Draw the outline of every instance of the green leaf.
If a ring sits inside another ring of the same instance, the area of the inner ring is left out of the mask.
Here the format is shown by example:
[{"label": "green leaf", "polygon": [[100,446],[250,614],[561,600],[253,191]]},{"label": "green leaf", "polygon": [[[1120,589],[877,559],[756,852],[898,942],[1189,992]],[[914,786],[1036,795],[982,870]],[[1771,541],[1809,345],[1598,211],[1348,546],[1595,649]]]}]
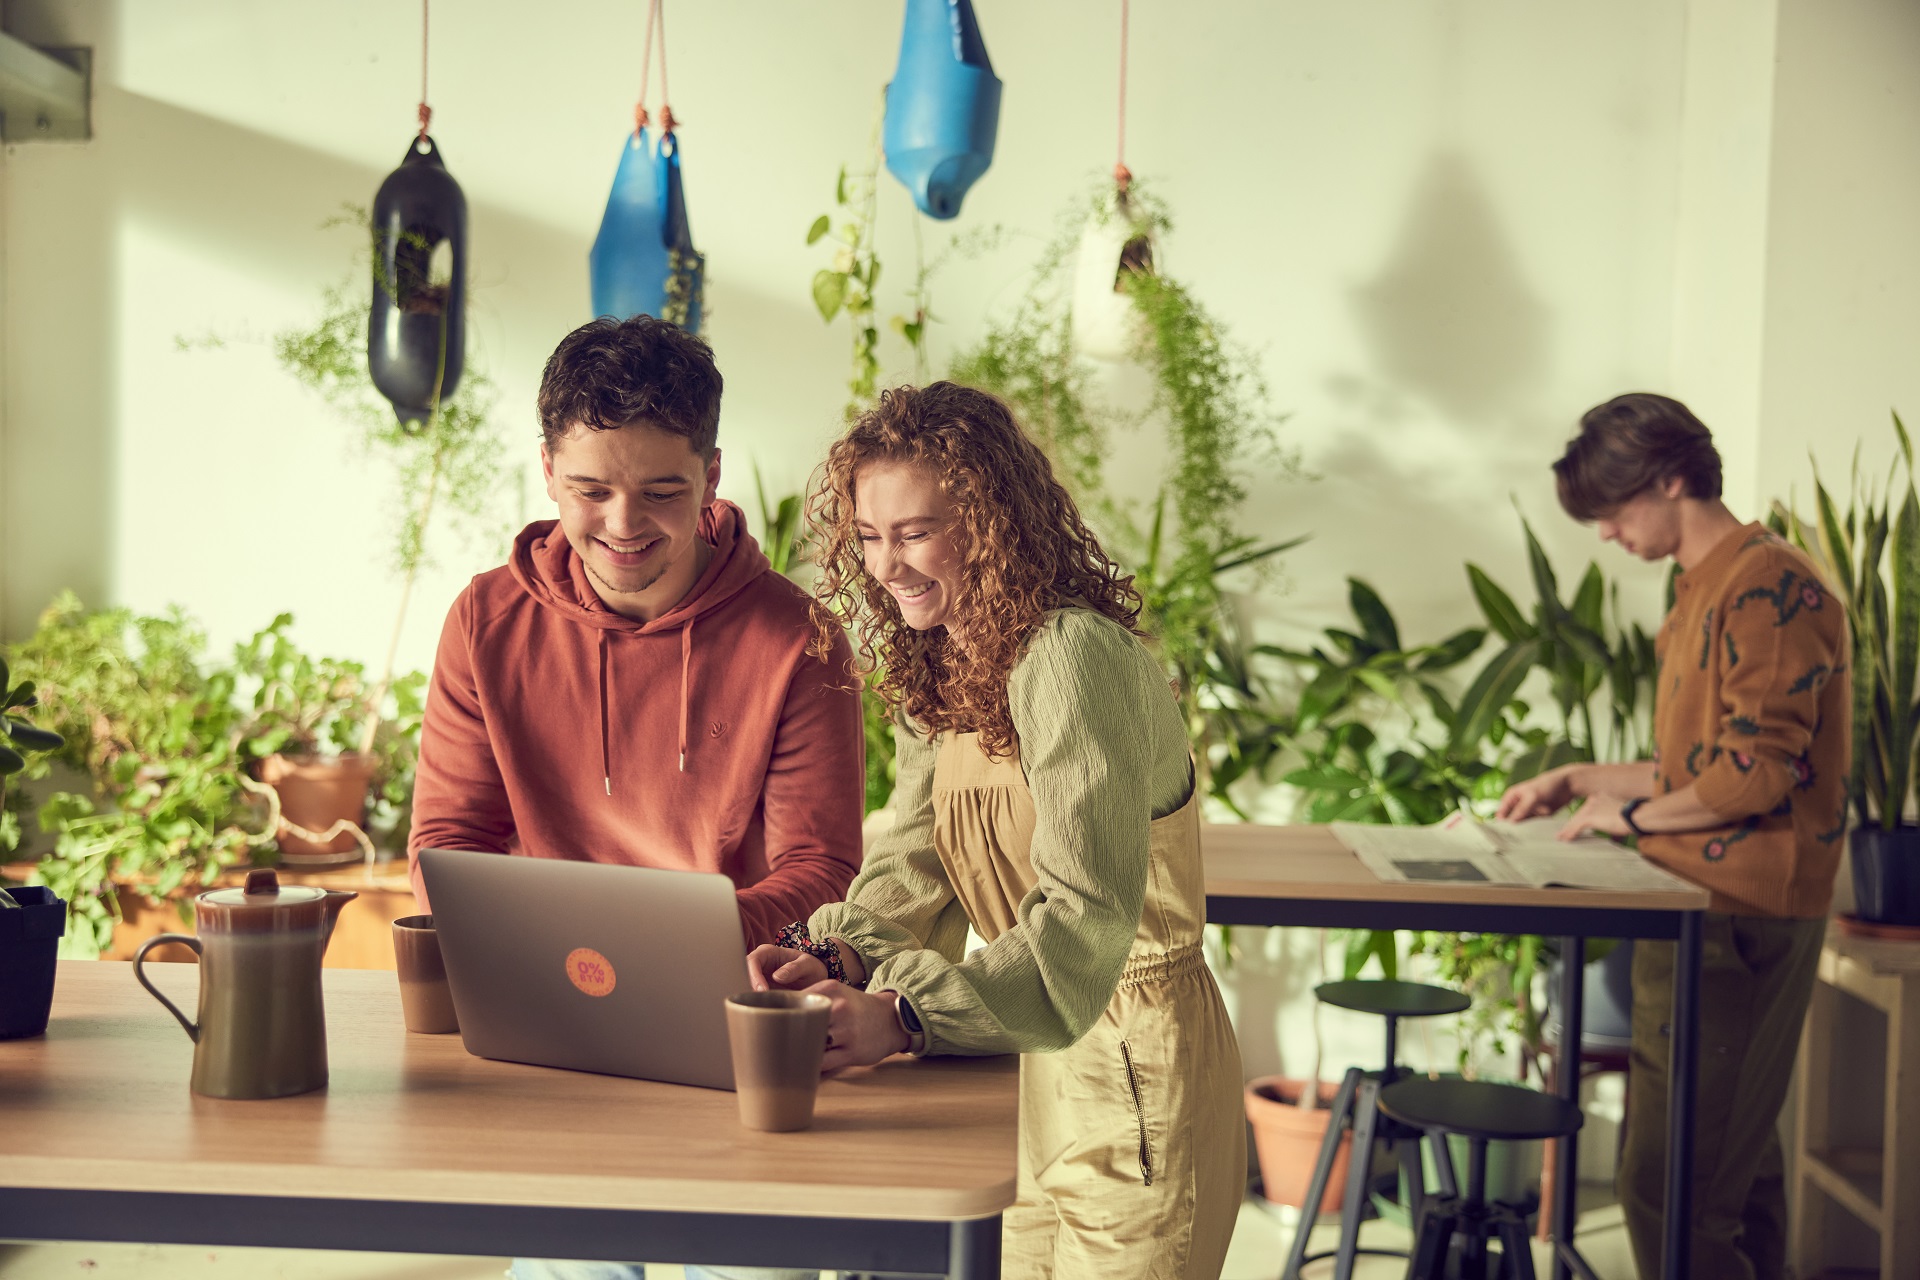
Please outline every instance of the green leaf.
[{"label": "green leaf", "polygon": [[829,232],[831,224],[829,216],[824,214],[819,216],[811,226],[807,234],[806,243],[810,246],[816,243]]},{"label": "green leaf", "polygon": [[1365,637],[1375,650],[1399,650],[1401,646],[1397,625],[1390,611],[1373,588],[1358,577],[1348,577],[1350,605]]},{"label": "green leaf", "polygon": [[1913,705],[1916,664],[1920,662],[1920,501],[1910,480],[1894,526],[1891,552],[1893,623],[1890,644],[1892,667],[1892,722],[1888,727],[1888,778],[1899,789],[1902,800],[1911,773],[1916,724],[1908,709]]},{"label": "green leaf", "polygon": [[1529,523],[1523,518],[1522,522],[1527,544],[1530,569],[1544,618],[1550,623],[1557,623],[1565,617],[1568,611],[1557,595],[1557,580],[1548,557]]},{"label": "green leaf", "polygon": [[1313,680],[1302,693],[1296,714],[1299,729],[1304,732],[1314,727],[1345,704],[1351,696],[1351,676],[1344,668],[1330,667]]},{"label": "green leaf", "polygon": [[1910,475],[1913,469],[1913,451],[1909,435],[1897,410],[1893,410],[1891,416],[1903,457]]},{"label": "green leaf", "polygon": [[1816,474],[1815,489],[1819,520],[1819,541],[1827,561],[1833,568],[1844,596],[1851,605],[1855,595],[1853,572],[1853,548],[1851,539],[1843,534],[1841,524],[1831,498]]},{"label": "green leaf", "polygon": [[5,745],[0,745],[0,776],[8,775],[19,772],[25,768],[25,759],[20,753]]},{"label": "green leaf", "polygon": [[4,698],[0,700],[0,711],[17,707],[35,705],[36,684],[32,681],[24,681],[5,693]]},{"label": "green leaf", "polygon": [[1412,665],[1414,670],[1424,672],[1445,670],[1457,665],[1479,650],[1487,636],[1487,630],[1480,628],[1466,628],[1447,638],[1421,655]]},{"label": "green leaf", "polygon": [[66,744],[58,733],[36,727],[8,716],[5,721],[6,732],[19,745],[20,749],[41,752],[57,751]]},{"label": "green leaf", "polygon": [[1597,564],[1591,562],[1576,593],[1571,612],[1574,619],[1581,625],[1594,633],[1600,633],[1604,624],[1605,581]]},{"label": "green leaf", "polygon": [[1492,629],[1510,644],[1533,638],[1536,633],[1533,627],[1527,623],[1510,596],[1477,566],[1470,563],[1466,566],[1475,598]]},{"label": "green leaf", "polygon": [[1489,732],[1517,691],[1538,658],[1539,646],[1537,640],[1526,640],[1509,646],[1487,664],[1481,671],[1460,704],[1451,735],[1451,748],[1457,752],[1477,745]]},{"label": "green leaf", "polygon": [[846,295],[847,279],[846,274],[823,268],[814,275],[812,287],[812,295],[817,308],[825,321],[831,321],[841,308]]}]

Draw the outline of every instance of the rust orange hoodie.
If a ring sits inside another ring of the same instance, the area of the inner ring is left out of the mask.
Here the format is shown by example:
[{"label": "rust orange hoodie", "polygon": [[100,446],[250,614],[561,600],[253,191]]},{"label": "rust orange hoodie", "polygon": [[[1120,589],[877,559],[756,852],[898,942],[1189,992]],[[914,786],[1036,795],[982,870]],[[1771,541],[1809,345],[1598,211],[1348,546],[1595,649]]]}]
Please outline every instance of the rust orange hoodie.
[{"label": "rust orange hoodie", "polygon": [[557,521],[537,522],[520,532],[508,565],[476,577],[453,605],[443,630],[425,708],[409,851],[414,892],[423,912],[431,909],[418,871],[418,848],[450,848],[723,873],[734,881],[748,947],[772,940],[777,928],[843,896],[860,862],[864,748],[857,694],[843,689],[846,645],[826,664],[805,653],[811,632],[806,595],[769,566],[734,504],[718,500],[703,515],[698,533],[715,548],[702,578],[673,610],[644,625],[610,610],[597,598]]}]

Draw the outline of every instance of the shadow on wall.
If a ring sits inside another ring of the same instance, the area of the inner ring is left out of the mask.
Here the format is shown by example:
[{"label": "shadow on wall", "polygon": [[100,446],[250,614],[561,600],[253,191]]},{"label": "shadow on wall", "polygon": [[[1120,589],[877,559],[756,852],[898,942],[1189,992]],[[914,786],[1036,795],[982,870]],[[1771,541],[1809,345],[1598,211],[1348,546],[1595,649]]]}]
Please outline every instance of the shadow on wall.
[{"label": "shadow on wall", "polygon": [[1547,309],[1529,288],[1480,178],[1463,156],[1444,151],[1433,158],[1415,189],[1394,251],[1377,278],[1355,292],[1354,304],[1362,330],[1388,383],[1429,400],[1443,416],[1463,422],[1483,422],[1509,415],[1544,379],[1549,350]]}]

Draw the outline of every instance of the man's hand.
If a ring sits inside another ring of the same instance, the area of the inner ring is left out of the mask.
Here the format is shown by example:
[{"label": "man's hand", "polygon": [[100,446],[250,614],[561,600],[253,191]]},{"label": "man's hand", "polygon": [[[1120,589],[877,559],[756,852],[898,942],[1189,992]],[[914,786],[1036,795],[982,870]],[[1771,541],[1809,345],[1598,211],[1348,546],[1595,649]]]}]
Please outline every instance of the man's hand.
[{"label": "man's hand", "polygon": [[838,982],[821,981],[808,988],[809,993],[825,996],[832,1003],[826,1052],[822,1065],[823,1075],[851,1067],[870,1065],[909,1048],[909,1039],[896,1014],[895,993],[868,994]]},{"label": "man's hand", "polygon": [[821,960],[804,951],[764,944],[755,948],[747,957],[747,969],[751,988],[756,991],[781,990],[804,990],[822,982],[827,978],[826,966]]},{"label": "man's hand", "polygon": [[1517,822],[1554,813],[1567,805],[1575,796],[1573,781],[1574,765],[1564,765],[1508,788],[1503,795],[1494,816],[1497,820]]},{"label": "man's hand", "polygon": [[1569,841],[1588,833],[1623,839],[1633,834],[1620,811],[1628,801],[1620,797],[1603,794],[1596,794],[1588,798],[1557,834],[1559,839]]}]

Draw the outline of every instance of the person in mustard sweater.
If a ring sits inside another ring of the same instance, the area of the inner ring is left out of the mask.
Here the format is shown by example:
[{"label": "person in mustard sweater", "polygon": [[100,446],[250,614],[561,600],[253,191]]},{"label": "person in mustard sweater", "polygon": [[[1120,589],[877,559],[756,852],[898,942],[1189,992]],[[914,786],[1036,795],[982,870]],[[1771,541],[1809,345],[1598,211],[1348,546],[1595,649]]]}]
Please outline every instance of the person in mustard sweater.
[{"label": "person in mustard sweater", "polygon": [[[895,709],[898,772],[892,829],[873,843],[844,903],[826,905],[748,958],[755,986],[816,990],[833,1000],[826,1071],[872,1063],[894,1054],[1021,1054],[1019,1200],[1004,1218],[1003,1275],[1096,1280],[1214,1280],[1220,1273],[1245,1184],[1238,1045],[1201,949],[1205,905],[1195,778],[1181,713],[1167,679],[1137,630],[1141,596],[1094,539],[1043,454],[992,395],[943,382],[891,390],[834,445],[812,495],[810,515],[821,537],[816,614],[823,651],[852,623],[861,655],[883,672],[878,691]],[[969,923],[988,945],[963,956]]]},{"label": "person in mustard sweater", "polygon": [[[1712,901],[1704,933],[1692,1255],[1693,1274],[1723,1280],[1785,1276],[1786,1210],[1783,1156],[1777,1130],[1820,952],[1844,835],[1851,738],[1850,638],[1843,608],[1808,557],[1757,523],[1742,523],[1721,500],[1721,464],[1707,429],[1679,401],[1635,392],[1589,410],[1555,470],[1564,509],[1644,561],[1671,558],[1679,568],[1674,603],[1656,638],[1655,755],[1649,762],[1566,765],[1508,790],[1498,816],[1518,820],[1583,801],[1562,832],[1637,838],[1640,854],[1709,891]],[[1629,1236],[1642,1280],[1660,1276],[1674,943],[1641,943],[1635,949],[1627,1128],[1618,1181]]]}]

